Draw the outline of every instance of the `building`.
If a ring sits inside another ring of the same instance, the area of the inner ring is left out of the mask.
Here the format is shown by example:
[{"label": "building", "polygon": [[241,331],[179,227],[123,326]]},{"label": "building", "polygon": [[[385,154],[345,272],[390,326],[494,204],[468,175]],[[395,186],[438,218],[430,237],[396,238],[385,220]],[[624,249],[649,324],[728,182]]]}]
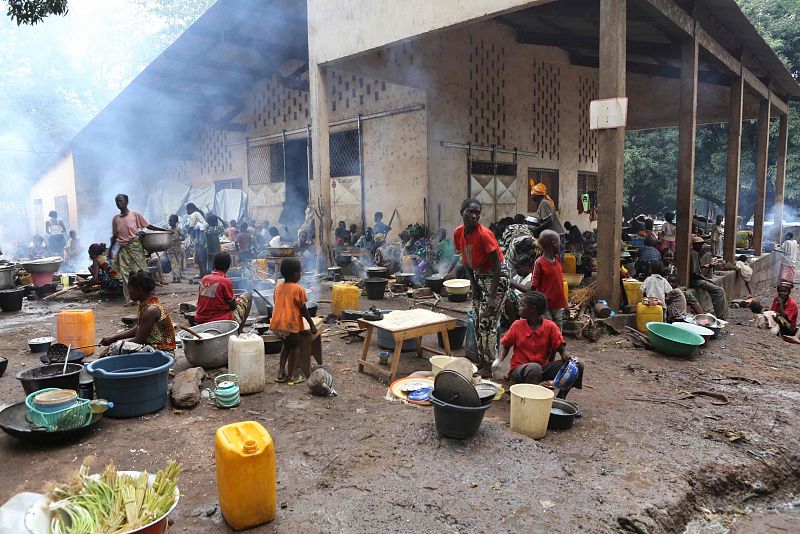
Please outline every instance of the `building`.
[{"label": "building", "polygon": [[[668,0],[453,0],[446,2],[379,0],[278,0],[270,2],[220,0],[150,66],[71,143],[78,217],[82,221],[89,205],[108,204],[118,188],[126,184],[133,195],[149,188],[160,199],[185,195],[170,202],[177,207],[187,198],[212,198],[221,191],[239,189],[247,195],[247,210],[252,219],[297,223],[309,202],[326,229],[339,220],[370,223],[373,211],[397,212],[394,228],[416,222],[451,230],[460,222],[459,205],[470,194],[484,202],[483,222],[529,211],[530,181],[546,183],[564,221],[599,229],[599,292],[616,303],[622,199],[624,130],[680,126],[678,230],[680,238],[678,260],[684,274],[688,269],[688,239],[693,200],[694,134],[697,123],[728,122],[733,125],[729,155],[727,221],[737,217],[741,121],[758,118],[761,126],[756,203],[757,253],[761,252],[769,120],[779,119],[776,212],[782,210],[789,101],[800,97],[800,87],[732,0],[699,0],[691,3]],[[590,101],[628,98],[625,128],[590,130]],[[596,209],[584,214],[578,198],[588,192]]]}]

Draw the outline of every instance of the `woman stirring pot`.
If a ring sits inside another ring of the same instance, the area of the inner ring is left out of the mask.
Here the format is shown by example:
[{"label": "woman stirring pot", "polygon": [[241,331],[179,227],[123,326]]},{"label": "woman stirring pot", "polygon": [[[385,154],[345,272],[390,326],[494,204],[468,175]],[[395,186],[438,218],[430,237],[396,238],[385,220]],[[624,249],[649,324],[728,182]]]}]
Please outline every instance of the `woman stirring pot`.
[{"label": "woman stirring pot", "polygon": [[509,282],[508,270],[498,243],[492,231],[479,223],[482,207],[478,199],[468,198],[462,203],[460,211],[464,223],[454,231],[454,243],[456,250],[461,253],[463,263],[469,273],[471,284],[473,317],[476,324],[476,345],[481,366],[480,373],[485,376],[491,376],[491,365],[496,356],[498,341],[497,324],[499,310],[503,309]]}]

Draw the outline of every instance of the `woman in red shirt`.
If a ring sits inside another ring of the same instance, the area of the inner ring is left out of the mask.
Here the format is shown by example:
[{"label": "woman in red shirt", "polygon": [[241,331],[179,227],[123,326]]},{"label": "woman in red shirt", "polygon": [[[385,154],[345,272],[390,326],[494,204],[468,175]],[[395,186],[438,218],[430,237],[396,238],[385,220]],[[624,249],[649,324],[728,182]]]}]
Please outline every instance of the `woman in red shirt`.
[{"label": "woman in red shirt", "polygon": [[476,324],[475,333],[478,357],[482,365],[481,375],[491,376],[491,363],[496,359],[498,340],[497,324],[499,310],[503,309],[509,282],[508,270],[497,240],[491,230],[479,223],[482,207],[478,199],[468,198],[462,203],[460,211],[464,223],[454,230],[454,244],[457,251],[461,253],[463,265],[467,268],[471,280],[473,318]]}]

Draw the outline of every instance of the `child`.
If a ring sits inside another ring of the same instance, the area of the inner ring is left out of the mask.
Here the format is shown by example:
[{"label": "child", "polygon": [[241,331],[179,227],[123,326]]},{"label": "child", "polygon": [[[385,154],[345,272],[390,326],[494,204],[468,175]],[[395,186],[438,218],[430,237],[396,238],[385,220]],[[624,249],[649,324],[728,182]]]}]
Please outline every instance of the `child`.
[{"label": "child", "polygon": [[663,264],[659,261],[650,262],[650,270],[651,274],[644,281],[642,287],[642,291],[645,297],[657,298],[663,307],[666,303],[667,299],[666,297],[673,289],[669,282],[663,276]]},{"label": "child", "polygon": [[779,327],[779,334],[788,341],[795,338],[797,331],[798,305],[795,300],[791,297],[791,293],[793,286],[792,282],[782,281],[776,287],[777,295],[774,299],[771,307],[771,311],[775,312],[775,320]]},{"label": "child", "polygon": [[248,230],[248,225],[246,222],[242,222],[238,232],[235,237],[234,241],[239,252],[239,258],[240,262],[248,261],[253,258],[253,241],[252,236]]},{"label": "child", "polygon": [[723,253],[722,248],[723,230],[722,223],[724,219],[723,215],[716,216],[715,224],[712,229],[711,236],[712,251],[712,255],[717,256],[722,256]]},{"label": "child", "polygon": [[560,236],[554,230],[543,230],[539,238],[539,246],[543,254],[534,262],[532,277],[532,289],[543,293],[547,298],[547,304],[546,317],[555,322],[559,329],[562,330],[562,323],[563,309],[567,307],[566,297],[564,291],[564,282],[561,262],[559,258],[560,248]]},{"label": "child", "polygon": [[269,228],[269,233],[270,239],[268,245],[271,248],[281,248],[282,241],[279,230],[274,226]]},{"label": "child", "polygon": [[[579,369],[579,374],[574,384],[578,389],[582,389],[582,381],[584,366],[582,362],[568,356],[564,339],[556,323],[542,317],[546,309],[547,299],[545,295],[536,291],[522,295],[519,310],[520,320],[515,321],[508,332],[500,341],[500,356],[493,365],[493,369],[499,367],[508,355],[510,349],[514,348],[510,366],[509,379],[516,383],[539,384],[550,387],[559,370],[571,360],[575,362]],[[558,398],[565,398],[570,390],[561,390],[558,394]],[[556,353],[560,353],[561,361],[553,361]]]},{"label": "child", "polygon": [[173,354],[176,348],[176,343],[173,323],[169,313],[156,297],[151,295],[156,285],[154,278],[147,272],[140,270],[130,275],[128,282],[128,287],[131,299],[138,303],[138,323],[130,329],[102,339],[99,343],[104,346],[111,346],[105,354],[127,354],[132,353],[162,351]]},{"label": "child", "polygon": [[111,292],[121,292],[122,288],[122,281],[121,276],[113,267],[106,254],[107,248],[105,243],[95,243],[89,246],[88,254],[92,262],[90,269],[91,273],[91,277],[83,281],[77,283],[85,293],[96,289],[100,289]]},{"label": "child", "polygon": [[198,324],[202,324],[214,321],[227,320],[232,320],[239,323],[239,333],[243,331],[247,317],[249,316],[252,305],[252,296],[248,291],[237,297],[234,292],[231,280],[226,276],[231,264],[231,256],[226,252],[219,252],[213,258],[213,271],[202,278],[199,290],[195,319]]},{"label": "child", "polygon": [[665,213],[665,221],[662,225],[661,230],[661,236],[662,250],[670,249],[674,252],[676,249],[676,226],[674,222],[675,218],[674,213]]},{"label": "child", "polygon": [[302,273],[302,266],[299,258],[287,258],[282,260],[280,268],[284,281],[275,288],[274,295],[274,308],[270,323],[270,329],[284,340],[283,349],[280,356],[280,368],[276,382],[282,383],[287,382],[291,385],[302,383],[307,379],[297,369],[300,355],[301,341],[300,337],[304,330],[303,318],[307,321],[312,335],[316,333],[316,328],[306,307],[306,296],[305,289],[298,284]]},{"label": "child", "polygon": [[78,259],[79,254],[80,244],[75,230],[70,230],[69,234],[70,238],[67,243],[65,250],[66,259],[68,263],[71,263]]},{"label": "child", "polygon": [[734,268],[737,273],[742,279],[748,292],[748,298],[753,298],[753,293],[750,284],[753,274],[753,269],[747,264],[747,256],[743,255],[740,255],[734,265]]},{"label": "child", "polygon": [[167,255],[172,269],[172,283],[181,282],[183,271],[183,265],[185,258],[185,254],[182,243],[186,238],[186,234],[178,225],[178,217],[175,213],[169,216],[168,224],[172,234],[172,238],[170,246],[167,251]]},{"label": "child", "polygon": [[526,254],[517,257],[514,263],[515,274],[510,280],[503,311],[500,321],[501,332],[507,331],[513,322],[519,318],[518,314],[520,298],[526,293],[531,290],[532,264],[532,260],[530,256]]}]

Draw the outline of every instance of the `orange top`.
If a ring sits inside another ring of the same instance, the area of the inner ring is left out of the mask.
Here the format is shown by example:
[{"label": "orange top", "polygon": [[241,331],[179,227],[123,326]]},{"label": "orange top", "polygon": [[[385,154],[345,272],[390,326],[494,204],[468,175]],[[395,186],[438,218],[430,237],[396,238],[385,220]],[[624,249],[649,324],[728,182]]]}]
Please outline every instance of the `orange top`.
[{"label": "orange top", "polygon": [[305,289],[297,283],[285,282],[278,285],[275,289],[273,298],[274,302],[274,307],[273,314],[270,321],[270,330],[292,333],[298,333],[304,330],[303,320],[300,310],[307,300]]}]

